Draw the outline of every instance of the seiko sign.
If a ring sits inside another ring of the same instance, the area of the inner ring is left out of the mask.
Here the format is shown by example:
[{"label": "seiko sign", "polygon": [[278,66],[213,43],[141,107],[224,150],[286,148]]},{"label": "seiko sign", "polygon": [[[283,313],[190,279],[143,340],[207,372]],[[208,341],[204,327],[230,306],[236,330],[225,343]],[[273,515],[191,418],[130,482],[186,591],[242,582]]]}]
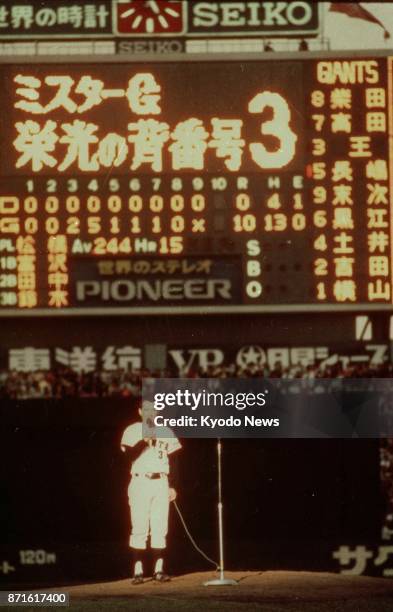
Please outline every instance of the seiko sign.
[{"label": "seiko sign", "polygon": [[114,6],[114,19],[115,35],[129,38],[142,37],[195,37],[240,36],[293,37],[316,36],[319,32],[319,3],[299,1],[287,2],[253,2],[223,1],[211,2],[195,0],[158,0],[154,1],[129,0],[118,0]]},{"label": "seiko sign", "polygon": [[298,1],[288,2],[258,2],[254,1],[246,2],[229,1],[225,2],[212,2],[190,1],[188,5],[188,34],[210,35],[215,36],[223,35],[286,36],[308,36],[317,35],[319,30],[319,3]]}]

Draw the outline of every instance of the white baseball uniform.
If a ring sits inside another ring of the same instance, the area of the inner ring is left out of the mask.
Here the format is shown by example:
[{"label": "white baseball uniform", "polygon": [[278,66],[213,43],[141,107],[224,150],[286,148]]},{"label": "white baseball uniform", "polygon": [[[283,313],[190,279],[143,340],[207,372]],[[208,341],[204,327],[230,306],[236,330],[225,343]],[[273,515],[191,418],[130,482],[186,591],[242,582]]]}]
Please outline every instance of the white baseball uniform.
[{"label": "white baseball uniform", "polygon": [[[128,490],[132,529],[130,539],[130,547],[141,550],[146,548],[147,539],[150,532],[150,544],[153,549],[164,549],[166,545],[166,539],[168,528],[169,500],[169,487],[168,482],[169,466],[168,455],[181,448],[179,440],[169,430],[163,431],[164,427],[159,430],[169,437],[151,439],[131,465],[131,479]],[[122,436],[121,446],[134,446],[143,439],[142,422],[138,422],[127,427]]]}]

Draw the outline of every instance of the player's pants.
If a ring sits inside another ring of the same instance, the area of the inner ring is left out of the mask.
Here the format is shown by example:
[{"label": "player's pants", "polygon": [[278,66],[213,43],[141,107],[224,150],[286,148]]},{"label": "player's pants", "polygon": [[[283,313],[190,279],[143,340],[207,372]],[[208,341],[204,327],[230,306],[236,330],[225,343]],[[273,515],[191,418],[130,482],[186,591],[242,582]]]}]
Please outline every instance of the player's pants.
[{"label": "player's pants", "polygon": [[145,549],[148,536],[150,532],[150,544],[152,548],[158,548],[162,549],[166,547],[166,537],[168,529],[169,499],[169,488],[167,475],[157,479],[151,479],[142,475],[140,476],[132,476],[128,490],[131,518],[132,529],[130,539],[130,547],[138,549]]}]

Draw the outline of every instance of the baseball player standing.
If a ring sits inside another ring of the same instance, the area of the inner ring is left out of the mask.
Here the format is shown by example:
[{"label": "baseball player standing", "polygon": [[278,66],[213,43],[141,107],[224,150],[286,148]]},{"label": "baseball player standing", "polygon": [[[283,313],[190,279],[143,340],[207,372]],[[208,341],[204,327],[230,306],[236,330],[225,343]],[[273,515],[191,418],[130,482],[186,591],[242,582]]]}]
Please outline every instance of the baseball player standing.
[{"label": "baseball player standing", "polygon": [[[168,428],[159,427],[159,438],[154,423],[156,412],[151,402],[144,401],[139,412],[142,420],[127,427],[123,434],[121,441],[121,448],[123,452],[130,448],[132,457],[131,470],[131,478],[128,490],[132,529],[130,539],[130,545],[133,555],[133,584],[143,584],[145,555],[147,540],[149,535],[154,564],[153,578],[159,582],[165,582],[170,580],[169,576],[164,572],[164,558],[166,546],[166,538],[168,529],[169,503],[176,498],[176,491],[169,487],[168,477],[169,473],[169,465],[168,456],[182,447],[180,442]],[[149,436],[144,438],[143,429],[146,425],[149,429]]]}]

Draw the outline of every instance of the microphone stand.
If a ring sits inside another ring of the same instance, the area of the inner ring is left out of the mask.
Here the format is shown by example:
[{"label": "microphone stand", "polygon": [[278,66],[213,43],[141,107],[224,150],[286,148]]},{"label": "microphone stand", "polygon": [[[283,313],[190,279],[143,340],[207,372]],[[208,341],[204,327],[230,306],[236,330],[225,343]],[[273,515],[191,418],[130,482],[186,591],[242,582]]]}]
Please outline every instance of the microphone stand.
[{"label": "microphone stand", "polygon": [[204,586],[232,586],[238,584],[236,580],[225,578],[224,573],[224,548],[223,525],[223,512],[222,489],[222,443],[220,438],[217,438],[217,445],[218,469],[218,515],[219,537],[219,546],[220,564],[219,568],[220,574],[220,578],[219,578],[204,582]]}]

